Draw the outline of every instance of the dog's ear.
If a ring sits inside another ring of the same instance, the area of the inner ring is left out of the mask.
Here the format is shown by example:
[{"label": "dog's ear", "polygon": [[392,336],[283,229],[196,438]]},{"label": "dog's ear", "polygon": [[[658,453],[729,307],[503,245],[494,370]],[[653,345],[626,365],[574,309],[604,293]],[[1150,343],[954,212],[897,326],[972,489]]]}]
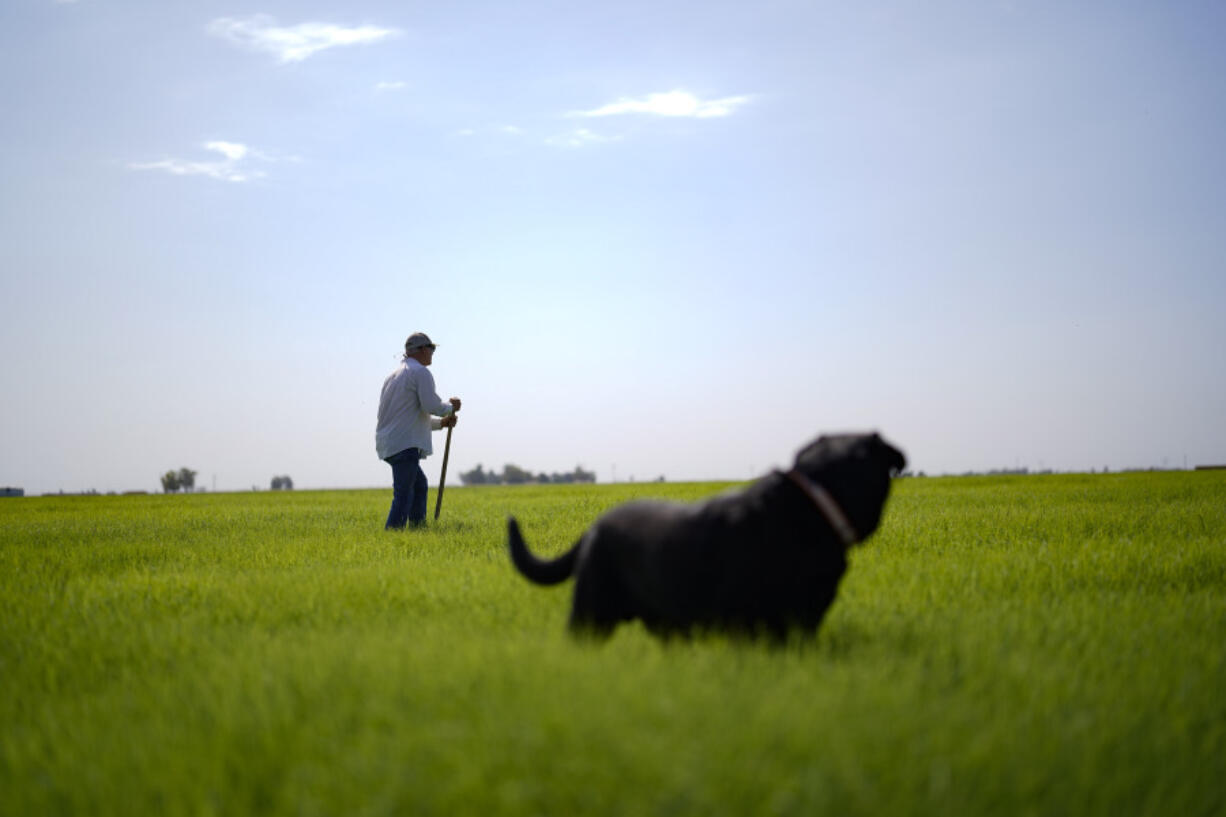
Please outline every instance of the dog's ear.
[{"label": "dog's ear", "polygon": [[904,454],[893,447],[889,447],[891,457],[890,461],[891,475],[895,476],[902,472],[906,467],[906,459]]},{"label": "dog's ear", "polygon": [[867,442],[876,457],[884,463],[891,476],[895,476],[906,468],[906,458],[901,452],[882,438],[879,433],[874,431],[867,436]]},{"label": "dog's ear", "polygon": [[906,459],[904,454],[893,446],[881,439],[879,435],[875,434],[873,436],[874,440],[881,450],[885,455],[885,460],[892,477],[895,476],[903,471],[906,466]]}]

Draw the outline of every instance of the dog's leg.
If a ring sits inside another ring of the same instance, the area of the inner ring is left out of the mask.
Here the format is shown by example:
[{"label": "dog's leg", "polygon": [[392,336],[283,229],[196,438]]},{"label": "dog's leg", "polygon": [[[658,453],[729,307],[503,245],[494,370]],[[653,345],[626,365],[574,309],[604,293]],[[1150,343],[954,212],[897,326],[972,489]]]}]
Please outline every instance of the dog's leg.
[{"label": "dog's leg", "polygon": [[606,591],[600,586],[605,583],[598,578],[580,576],[575,585],[572,606],[568,626],[571,633],[578,637],[600,640],[607,639],[612,633],[621,617],[610,613],[611,601]]},{"label": "dog's leg", "polygon": [[607,639],[612,633],[618,623],[631,617],[627,615],[625,593],[621,586],[617,561],[611,554],[607,542],[602,542],[595,531],[590,531],[582,548],[582,554],[576,567],[574,592],[568,630],[575,636],[600,640]]}]

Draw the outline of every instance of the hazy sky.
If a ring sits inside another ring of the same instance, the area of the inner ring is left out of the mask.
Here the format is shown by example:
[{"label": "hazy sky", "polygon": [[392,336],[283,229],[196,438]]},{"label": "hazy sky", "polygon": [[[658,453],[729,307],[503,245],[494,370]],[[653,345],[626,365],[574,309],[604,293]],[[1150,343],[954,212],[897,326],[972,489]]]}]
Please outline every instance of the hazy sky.
[{"label": "hazy sky", "polygon": [[[877,428],[928,474],[1018,466],[1075,470],[1226,462],[1226,4],[1219,2],[886,2],[297,1],[5,0],[0,6],[0,393],[0,484],[40,491],[159,489],[160,473],[187,465],[209,489],[246,489],[287,473],[299,488],[390,485],[372,439],[379,389],[411,331],[427,331],[440,345],[432,368],[442,394],[465,399],[448,470],[515,463],[536,472],[588,467],[601,479],[746,479],[781,464],[818,432]],[[442,436],[426,469],[436,483]]]}]

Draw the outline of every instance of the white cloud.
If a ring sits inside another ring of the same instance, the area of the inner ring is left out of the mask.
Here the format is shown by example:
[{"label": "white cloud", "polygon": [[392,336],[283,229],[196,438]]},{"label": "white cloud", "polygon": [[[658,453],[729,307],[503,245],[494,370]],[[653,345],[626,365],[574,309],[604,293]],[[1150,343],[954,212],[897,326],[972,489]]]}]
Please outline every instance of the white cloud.
[{"label": "white cloud", "polygon": [[552,137],[546,140],[546,144],[556,147],[573,148],[579,148],[596,144],[619,141],[620,137],[604,136],[585,128],[579,128],[567,133]]},{"label": "white cloud", "polygon": [[264,175],[260,173],[253,174],[237,169],[231,164],[223,162],[200,162],[177,159],[166,159],[161,161],[142,163],[133,163],[128,166],[136,170],[162,170],[175,175],[202,175],[221,180],[236,182],[245,182]]},{"label": "white cloud", "polygon": [[251,50],[272,53],[282,63],[302,61],[320,51],[335,47],[373,43],[398,34],[398,30],[369,26],[347,27],[330,23],[306,22],[291,26],[278,26],[272,17],[263,14],[241,19],[221,18],[212,21],[207,28],[208,33],[222,38],[234,44]]},{"label": "white cloud", "polygon": [[268,155],[254,151],[244,144],[224,141],[209,141],[201,146],[206,150],[220,154],[222,158],[211,161],[190,160],[170,158],[152,162],[130,163],[128,167],[134,170],[158,170],[177,175],[198,175],[230,182],[247,182],[264,176],[264,172],[240,167],[242,160],[250,157],[270,161],[277,161]]},{"label": "white cloud", "polygon": [[645,114],[674,117],[710,118],[729,116],[738,107],[750,101],[751,97],[747,96],[728,97],[714,100],[702,100],[688,92],[678,90],[669,92],[650,94],[642,98],[621,98],[616,101],[592,110],[570,112],[569,117],[598,117],[629,114]]},{"label": "white cloud", "polygon": [[408,85],[402,81],[382,81],[376,83],[374,87],[377,92],[391,91],[404,89]]},{"label": "white cloud", "polygon": [[204,144],[204,148],[208,150],[212,150],[223,154],[226,158],[232,161],[236,161],[242,159],[248,152],[248,147],[242,144],[220,141],[212,141]]}]

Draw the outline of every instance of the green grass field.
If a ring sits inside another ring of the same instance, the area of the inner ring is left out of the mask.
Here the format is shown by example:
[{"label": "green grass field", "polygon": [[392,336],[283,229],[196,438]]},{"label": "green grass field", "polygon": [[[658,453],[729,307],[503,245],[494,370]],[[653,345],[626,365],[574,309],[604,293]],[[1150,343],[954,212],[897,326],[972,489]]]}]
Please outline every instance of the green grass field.
[{"label": "green grass field", "polygon": [[573,643],[563,633],[570,589],[532,587],[512,571],[504,550],[504,518],[514,511],[537,551],[561,551],[603,510],[633,496],[697,499],[728,487],[713,484],[462,488],[448,491],[442,521],[425,533],[383,533],[388,491],[0,499],[0,814],[89,814],[228,815],[616,814],[775,815],[1218,815],[1226,813],[1226,472],[899,480],[879,533],[857,552],[818,640],[777,649],[712,637],[661,645],[635,624],[601,646]]}]

